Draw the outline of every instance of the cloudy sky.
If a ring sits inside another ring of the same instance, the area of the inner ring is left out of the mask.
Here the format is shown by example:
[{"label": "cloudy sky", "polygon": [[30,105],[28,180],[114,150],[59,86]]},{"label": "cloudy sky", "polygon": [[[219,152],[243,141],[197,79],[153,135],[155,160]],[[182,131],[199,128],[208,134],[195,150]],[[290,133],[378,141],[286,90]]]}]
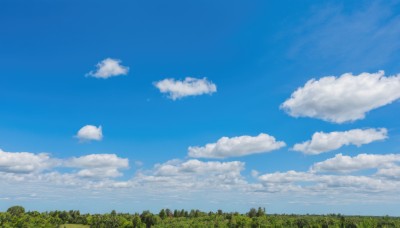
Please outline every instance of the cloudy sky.
[{"label": "cloudy sky", "polygon": [[269,213],[337,213],[348,214],[399,215],[400,153],[400,1],[394,1],[211,1],[81,1],[60,0],[23,1],[8,0],[0,2],[0,211],[17,204],[25,206],[28,210],[61,210],[78,209],[85,212],[108,212],[112,210],[134,212],[149,209],[157,213],[162,207],[209,210],[246,211],[251,207],[265,207]]}]

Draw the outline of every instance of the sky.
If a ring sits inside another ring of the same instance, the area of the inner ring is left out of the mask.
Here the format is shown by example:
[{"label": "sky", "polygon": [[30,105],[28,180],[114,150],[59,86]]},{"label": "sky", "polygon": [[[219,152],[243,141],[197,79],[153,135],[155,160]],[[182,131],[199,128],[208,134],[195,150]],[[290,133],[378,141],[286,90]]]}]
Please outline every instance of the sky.
[{"label": "sky", "polygon": [[400,1],[235,1],[157,1],[98,0],[94,1],[41,0],[37,1],[5,0],[0,3],[0,211],[14,205],[22,205],[28,210],[79,210],[83,212],[102,213],[115,209],[120,212],[158,211],[163,208],[236,211],[245,212],[252,207],[265,207],[268,213],[331,213],[400,216],[400,153],[400,65]]}]

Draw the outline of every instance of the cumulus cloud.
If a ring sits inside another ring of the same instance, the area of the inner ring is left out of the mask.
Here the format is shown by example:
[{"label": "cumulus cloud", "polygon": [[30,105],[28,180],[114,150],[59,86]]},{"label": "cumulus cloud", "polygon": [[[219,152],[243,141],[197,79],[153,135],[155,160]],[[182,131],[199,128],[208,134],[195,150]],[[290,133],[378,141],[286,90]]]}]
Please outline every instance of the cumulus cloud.
[{"label": "cumulus cloud", "polygon": [[120,64],[121,60],[109,58],[106,58],[97,64],[96,67],[97,68],[95,71],[91,71],[85,76],[91,76],[91,77],[107,79],[108,78],[128,74],[129,68]]},{"label": "cumulus cloud", "polygon": [[187,189],[201,189],[230,188],[247,183],[241,175],[241,171],[244,170],[244,163],[239,161],[225,162],[219,162],[211,161],[205,162],[194,159],[185,161],[177,160],[173,160],[160,164],[156,164],[152,170],[138,174],[133,180],[142,184],[152,185],[155,184],[161,186],[172,186],[178,189],[186,188]]},{"label": "cumulus cloud", "polygon": [[188,96],[195,96],[205,94],[211,94],[217,91],[217,86],[213,83],[207,80],[207,78],[199,79],[190,77],[186,77],[183,81],[172,79],[174,78],[168,78],[154,83],[155,87],[159,89],[161,93],[167,93],[169,98],[173,100],[179,99]]},{"label": "cumulus cloud", "polygon": [[117,155],[113,154],[89,154],[91,155],[87,155],[79,157],[75,157],[68,160],[67,164],[72,167],[89,168],[114,167],[121,168],[127,168],[128,166],[128,160],[126,159],[119,158]]},{"label": "cumulus cloud", "polygon": [[277,141],[274,137],[264,133],[262,133],[257,136],[241,136],[229,138],[225,137],[220,138],[216,143],[211,143],[207,144],[203,147],[194,146],[188,148],[189,153],[187,154],[191,157],[200,158],[222,158],[244,156],[252,154],[274,151],[286,145],[283,141]]},{"label": "cumulus cloud", "polygon": [[45,153],[41,153],[37,154],[26,152],[5,152],[0,149],[0,172],[11,173],[36,173],[51,168],[56,162],[55,160],[51,159],[49,155]]},{"label": "cumulus cloud", "polygon": [[210,173],[217,173],[232,172],[237,173],[244,169],[244,163],[239,161],[225,162],[220,162],[210,161],[206,162],[200,161],[196,159],[192,159],[187,161],[173,160],[169,162],[155,166],[155,175],[162,176],[171,176],[176,175],[189,174],[194,173],[202,175],[207,175]]},{"label": "cumulus cloud", "polygon": [[101,126],[97,127],[92,125],[86,125],[79,130],[76,136],[80,141],[90,141],[92,140],[101,141],[103,137],[102,131],[102,127]]},{"label": "cumulus cloud", "polygon": [[318,80],[312,79],[307,82],[304,86],[299,88],[281,105],[281,109],[285,110],[288,114],[294,117],[309,117],[316,118],[336,123],[341,123],[363,119],[367,112],[380,107],[391,103],[400,98],[400,75],[388,76],[384,76],[384,70],[377,73],[362,73],[358,75],[354,75],[350,73],[345,73],[339,77],[331,76],[323,77]]},{"label": "cumulus cloud", "polygon": [[[379,168],[376,174],[376,175],[386,177],[392,179],[400,180],[400,166],[396,165],[391,166],[382,168]],[[398,159],[397,161],[399,161]]]},{"label": "cumulus cloud", "polygon": [[[136,201],[151,198],[158,202],[169,199],[175,202],[197,203],[191,199],[199,199],[209,202],[222,199],[227,202],[244,195],[248,196],[242,203],[254,201],[257,205],[264,200],[276,199],[278,204],[299,200],[310,203],[330,203],[334,197],[336,203],[346,203],[355,199],[367,202],[391,202],[400,200],[398,193],[400,186],[398,159],[398,155],[362,155],[345,159],[338,159],[339,155],[323,164],[316,163],[307,171],[286,171],[261,174],[253,169],[251,182],[242,173],[245,168],[245,163],[238,161],[221,162],[215,161],[201,161],[196,159],[182,160],[177,159],[158,164],[149,169],[139,169],[131,179],[119,180],[114,178],[122,175],[121,169],[128,168],[129,161],[114,154],[93,154],[84,156],[60,159],[53,168],[36,168],[20,171],[11,170],[7,167],[15,166],[16,159],[8,159],[12,161],[5,164],[4,160],[0,160],[0,178],[3,196],[11,198],[22,197],[28,198],[32,196],[41,198],[46,203],[49,198],[56,201],[62,194],[77,197],[82,196],[83,191],[88,194],[81,198],[102,199],[107,196],[111,199],[121,199],[124,203],[128,198]],[[361,169],[375,167],[378,171],[373,174],[350,175],[342,172],[334,172],[328,175],[320,172],[329,170],[336,164],[342,165],[341,170],[355,171]],[[20,157],[20,153],[2,152],[12,154]],[[46,159],[57,160],[48,155]],[[72,168],[58,170],[57,167]],[[40,154],[27,153],[38,157]],[[355,163],[363,163],[362,168]],[[6,157],[3,153],[0,158]]]},{"label": "cumulus cloud", "polygon": [[[257,177],[261,185],[257,189],[258,191],[272,193],[283,192],[287,192],[291,194],[307,194],[314,195],[320,193],[324,195],[331,194],[345,195],[349,193],[365,195],[372,198],[375,194],[382,193],[387,196],[392,194],[396,194],[400,185],[400,179],[398,176],[400,169],[398,164],[400,161],[400,154],[360,154],[354,157],[337,154],[335,157],[313,164],[308,171],[298,171],[292,170],[281,172],[266,173]],[[348,173],[363,170],[369,170],[376,169],[376,173],[366,174],[351,175]],[[331,174],[325,174],[322,172],[331,172]]]},{"label": "cumulus cloud", "polygon": [[114,154],[92,154],[84,156],[71,158],[65,161],[64,165],[68,167],[80,168],[81,170],[76,175],[83,177],[95,178],[110,177],[115,177],[123,175],[119,170],[121,169],[125,169],[129,167],[129,163],[128,159],[121,158]]},{"label": "cumulus cloud", "polygon": [[60,176],[56,175],[55,177],[59,177],[73,179],[82,177],[96,179],[117,177],[123,175],[119,170],[129,168],[129,159],[121,158],[114,154],[92,154],[79,157],[75,157],[62,159],[51,157],[50,154],[42,153],[18,152],[5,152],[0,149],[0,171],[3,175],[8,174],[8,177],[15,180],[23,180],[28,177],[31,178],[31,174],[46,176],[49,177],[54,176],[56,168],[73,168],[78,169],[70,173],[66,172]]},{"label": "cumulus cloud", "polygon": [[[351,172],[360,170],[380,168],[384,167],[388,168],[392,168],[396,162],[400,162],[400,154],[386,154],[382,155],[376,154],[360,154],[354,157],[342,155],[343,154],[338,154],[334,157],[321,162],[316,163],[312,166],[311,170],[315,172]],[[386,171],[382,171],[379,173],[383,173]]]},{"label": "cumulus cloud", "polygon": [[269,173],[259,176],[258,179],[262,185],[261,191],[270,192],[287,192],[309,194],[315,194],[319,192],[325,194],[334,193],[339,194],[343,194],[347,192],[366,194],[365,193],[387,192],[396,192],[400,185],[400,181],[393,181],[372,176],[344,175],[323,175],[311,172],[299,172],[291,170],[292,171]]},{"label": "cumulus cloud", "polygon": [[379,140],[383,140],[387,138],[387,131],[384,127],[380,129],[355,129],[347,131],[341,132],[333,132],[327,133],[321,132],[317,132],[313,134],[312,139],[305,142],[294,145],[292,149],[296,151],[300,151],[306,154],[314,155],[329,151],[338,149],[343,146],[348,145],[355,145],[359,147],[364,144],[367,144]]}]

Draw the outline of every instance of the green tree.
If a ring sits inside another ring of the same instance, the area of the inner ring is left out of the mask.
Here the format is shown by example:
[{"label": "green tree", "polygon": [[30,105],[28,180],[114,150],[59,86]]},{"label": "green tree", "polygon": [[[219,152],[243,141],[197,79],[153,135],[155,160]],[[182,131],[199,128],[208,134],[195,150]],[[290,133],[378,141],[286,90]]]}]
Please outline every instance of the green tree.
[{"label": "green tree", "polygon": [[138,228],[141,227],[142,223],[141,218],[137,215],[135,215],[132,221],[133,226],[134,228]]},{"label": "green tree", "polygon": [[20,206],[13,206],[9,208],[8,207],[7,212],[14,216],[20,216],[25,213],[25,211],[24,207]]},{"label": "green tree", "polygon": [[167,214],[164,209],[161,209],[160,213],[159,211],[159,216],[161,219],[165,219],[167,216]]},{"label": "green tree", "polygon": [[263,208],[259,207],[256,214],[257,217],[260,217],[265,215],[265,208]]},{"label": "green tree", "polygon": [[257,216],[257,210],[255,208],[251,208],[249,212],[247,213],[248,217],[252,218]]}]

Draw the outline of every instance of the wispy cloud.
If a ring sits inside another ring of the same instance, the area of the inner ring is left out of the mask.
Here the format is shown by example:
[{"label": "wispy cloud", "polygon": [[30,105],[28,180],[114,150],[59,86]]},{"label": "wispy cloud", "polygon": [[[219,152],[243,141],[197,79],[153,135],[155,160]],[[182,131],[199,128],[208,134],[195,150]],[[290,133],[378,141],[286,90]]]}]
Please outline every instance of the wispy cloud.
[{"label": "wispy cloud", "polygon": [[172,78],[169,78],[153,83],[155,87],[159,89],[161,93],[166,93],[170,99],[174,100],[189,96],[196,96],[206,94],[211,94],[217,92],[217,86],[213,83],[207,80],[207,78],[197,79],[199,78],[186,77],[185,80],[176,80]]},{"label": "wispy cloud", "polygon": [[[289,48],[289,56],[295,58],[302,57],[300,58],[322,59],[327,60],[337,66],[349,66],[375,70],[388,63],[392,63],[397,59],[393,56],[398,54],[400,47],[400,28],[398,25],[400,22],[400,18],[393,9],[397,8],[395,1],[373,1],[367,4],[359,4],[359,7],[351,11],[347,11],[343,6],[330,4],[323,6],[318,6],[314,7],[309,18],[298,25],[296,25],[295,34],[290,34],[297,38],[295,43]],[[353,65],[357,62],[357,66]]]}]

